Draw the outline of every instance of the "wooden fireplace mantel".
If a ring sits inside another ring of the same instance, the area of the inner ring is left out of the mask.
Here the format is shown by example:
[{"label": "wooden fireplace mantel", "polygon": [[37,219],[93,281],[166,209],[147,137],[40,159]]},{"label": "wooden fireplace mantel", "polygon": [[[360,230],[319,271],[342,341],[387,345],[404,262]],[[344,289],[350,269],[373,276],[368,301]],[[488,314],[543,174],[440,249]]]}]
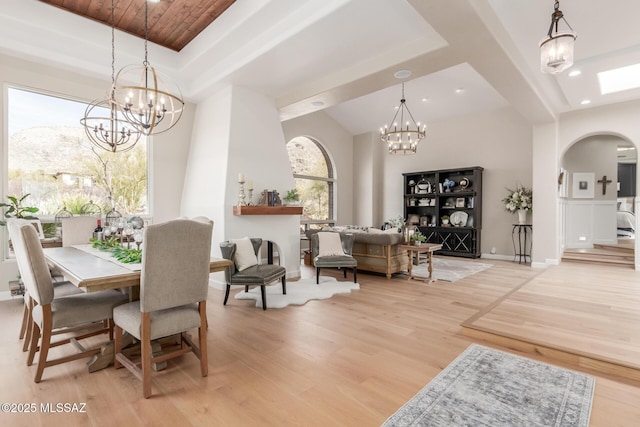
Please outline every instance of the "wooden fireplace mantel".
[{"label": "wooden fireplace mantel", "polygon": [[237,216],[250,215],[302,215],[303,207],[299,206],[233,206],[233,214]]}]

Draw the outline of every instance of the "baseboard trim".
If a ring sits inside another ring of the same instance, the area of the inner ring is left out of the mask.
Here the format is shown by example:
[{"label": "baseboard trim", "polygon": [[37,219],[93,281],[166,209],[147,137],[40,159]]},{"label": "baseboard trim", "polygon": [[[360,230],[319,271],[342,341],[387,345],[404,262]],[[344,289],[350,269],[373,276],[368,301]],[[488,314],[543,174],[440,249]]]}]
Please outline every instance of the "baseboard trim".
[{"label": "baseboard trim", "polygon": [[0,291],[0,301],[12,300],[13,299],[19,297],[21,298],[23,296],[12,296],[10,291]]}]

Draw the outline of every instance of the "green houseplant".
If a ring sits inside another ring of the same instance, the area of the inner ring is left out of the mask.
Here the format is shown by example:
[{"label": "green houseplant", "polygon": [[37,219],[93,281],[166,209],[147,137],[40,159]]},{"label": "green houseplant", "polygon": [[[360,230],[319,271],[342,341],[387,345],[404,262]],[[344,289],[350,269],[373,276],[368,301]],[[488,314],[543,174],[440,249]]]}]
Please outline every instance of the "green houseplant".
[{"label": "green houseplant", "polygon": [[441,217],[442,224],[449,224],[449,216],[447,215],[445,215]]},{"label": "green houseplant", "polygon": [[411,236],[411,242],[416,245],[420,245],[426,241],[426,236],[423,234],[418,230],[416,230]]},{"label": "green houseplant", "polygon": [[283,199],[287,205],[294,205],[298,204],[300,199],[299,195],[298,190],[294,188],[295,189],[288,190],[286,194]]},{"label": "green houseplant", "polygon": [[[31,220],[38,219],[36,216],[32,215],[38,212],[39,208],[35,207],[23,206],[23,201],[31,194],[27,192],[27,194],[19,198],[15,196],[6,196],[10,203],[0,203],[0,207],[4,207],[8,208],[4,214],[4,218],[18,218]],[[6,221],[0,221],[0,225],[4,226],[6,225]]]}]

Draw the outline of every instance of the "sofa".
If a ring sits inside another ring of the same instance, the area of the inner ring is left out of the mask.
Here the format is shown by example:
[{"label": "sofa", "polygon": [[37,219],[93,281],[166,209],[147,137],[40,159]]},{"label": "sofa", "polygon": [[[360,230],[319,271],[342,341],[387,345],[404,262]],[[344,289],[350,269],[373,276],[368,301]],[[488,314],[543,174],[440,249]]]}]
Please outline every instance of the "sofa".
[{"label": "sofa", "polygon": [[[399,249],[399,245],[403,243],[403,235],[394,230],[386,230],[384,231],[372,228],[350,226],[352,227],[340,227],[326,228],[321,231],[332,231],[354,235],[354,241],[352,255],[358,261],[357,270],[386,274],[387,279],[391,278],[392,274],[408,270],[408,254],[406,250]],[[309,230],[308,236],[313,233],[319,232],[317,230]]]}]

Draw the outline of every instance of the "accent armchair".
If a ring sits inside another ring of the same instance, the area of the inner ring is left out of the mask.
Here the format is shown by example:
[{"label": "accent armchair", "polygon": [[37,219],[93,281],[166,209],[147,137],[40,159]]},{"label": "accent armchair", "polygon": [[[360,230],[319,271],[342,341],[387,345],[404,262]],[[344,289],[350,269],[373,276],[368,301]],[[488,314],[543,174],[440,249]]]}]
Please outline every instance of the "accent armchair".
[{"label": "accent armchair", "polygon": [[344,273],[344,278],[347,278],[347,268],[353,269],[354,283],[357,283],[357,261],[352,255],[352,251],[354,239],[353,234],[344,234],[333,232],[319,232],[311,236],[311,242],[313,262],[316,268],[316,284],[319,284],[319,277],[321,268],[342,268]]},{"label": "accent armchair", "polygon": [[228,268],[225,274],[227,284],[223,306],[227,303],[230,291],[232,285],[245,285],[245,292],[248,292],[250,286],[260,286],[261,290],[262,306],[263,310],[267,309],[266,291],[265,286],[279,279],[281,280],[283,294],[286,295],[286,269],[280,265],[268,264],[258,264],[257,259],[263,240],[259,238],[253,238],[249,239],[239,239],[230,241],[222,242],[220,246],[223,258],[234,261],[234,264]]}]

